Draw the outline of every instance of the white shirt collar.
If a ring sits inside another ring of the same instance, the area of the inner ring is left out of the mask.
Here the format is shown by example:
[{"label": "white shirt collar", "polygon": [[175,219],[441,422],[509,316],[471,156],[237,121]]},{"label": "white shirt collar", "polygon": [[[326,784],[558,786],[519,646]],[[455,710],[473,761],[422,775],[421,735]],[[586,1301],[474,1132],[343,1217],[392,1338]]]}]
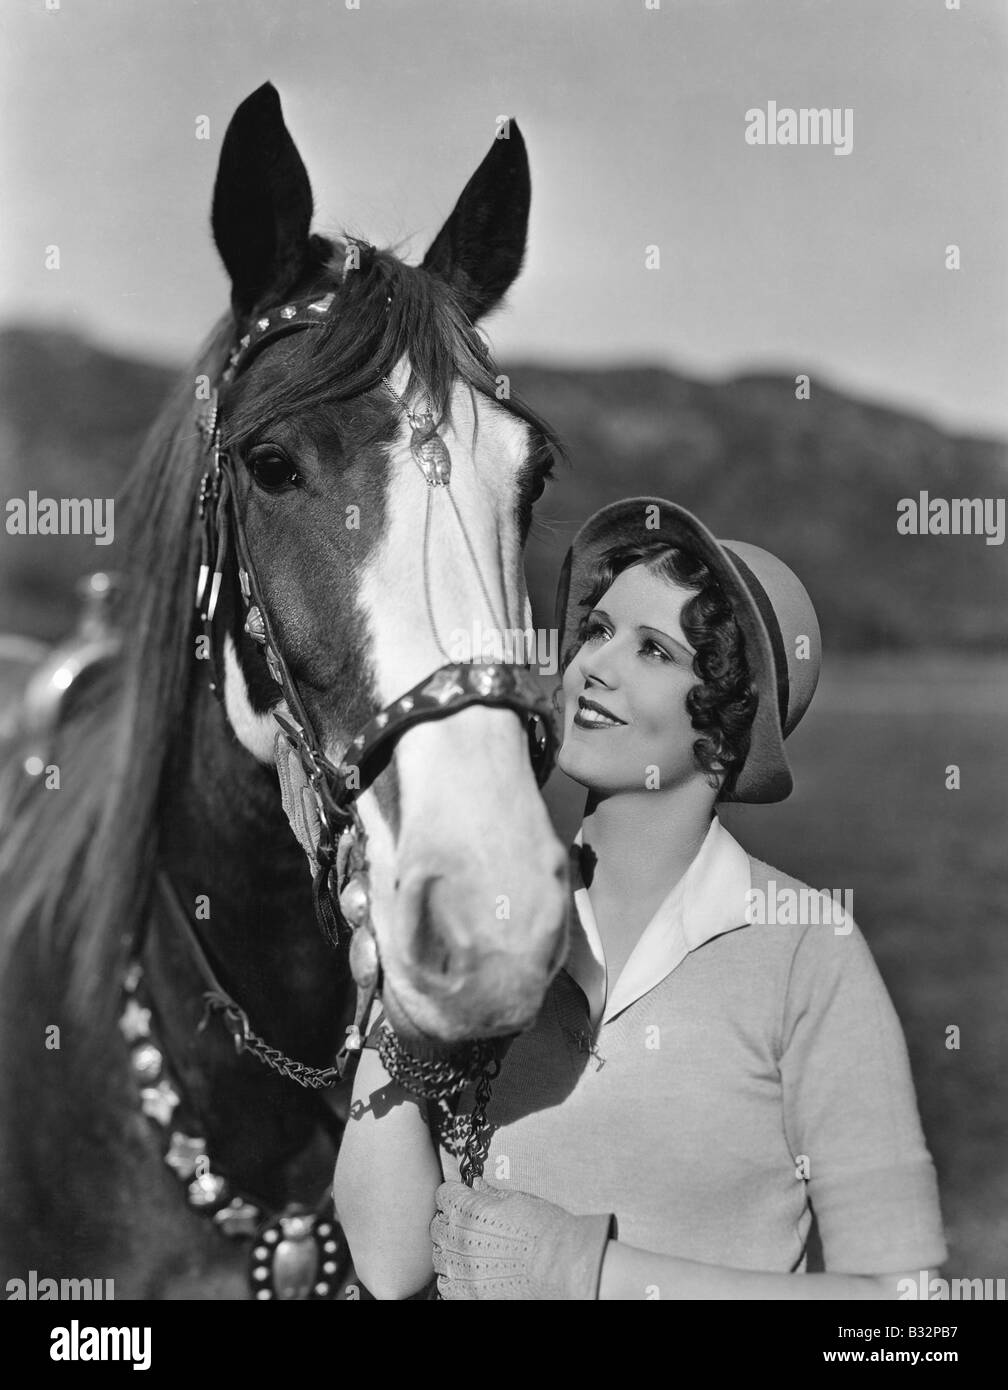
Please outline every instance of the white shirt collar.
[{"label": "white shirt collar", "polygon": [[[687,870],[663,900],[640,935],[618,978],[609,989],[604,951],[589,896],[577,873],[578,852],[572,849],[575,878],[574,902],[576,909],[572,922],[571,942],[565,967],[587,995],[593,1029],[605,1024],[661,982],[693,950],[717,936],[747,924],[747,895],[751,887],[750,862],[746,852],[715,816],[700,849]],[[573,845],[580,848],[583,832],[579,828]]]}]

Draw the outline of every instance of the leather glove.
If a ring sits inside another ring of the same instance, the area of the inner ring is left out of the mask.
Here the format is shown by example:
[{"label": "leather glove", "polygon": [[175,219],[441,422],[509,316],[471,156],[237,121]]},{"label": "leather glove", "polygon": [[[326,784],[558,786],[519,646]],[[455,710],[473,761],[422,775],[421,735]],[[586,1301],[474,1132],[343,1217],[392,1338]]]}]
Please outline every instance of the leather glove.
[{"label": "leather glove", "polygon": [[478,1177],[472,1189],[453,1181],[443,1183],[436,1191],[437,1211],[430,1225],[434,1268],[438,1276],[438,1289],[444,1300],[488,1299],[511,1300],[594,1300],[598,1298],[602,1262],[613,1225],[613,1214],[577,1216],[552,1203],[525,1193],[494,1188]]}]

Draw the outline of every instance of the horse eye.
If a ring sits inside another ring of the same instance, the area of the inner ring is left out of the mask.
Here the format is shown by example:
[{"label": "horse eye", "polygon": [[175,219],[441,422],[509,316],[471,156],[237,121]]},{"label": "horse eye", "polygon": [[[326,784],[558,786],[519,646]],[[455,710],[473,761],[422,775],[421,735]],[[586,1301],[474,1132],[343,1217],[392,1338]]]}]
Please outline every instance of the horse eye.
[{"label": "horse eye", "polygon": [[540,475],[536,480],[533,485],[529,495],[529,502],[534,503],[540,499],[545,490],[547,479],[545,475]]},{"label": "horse eye", "polygon": [[257,486],[268,492],[278,492],[297,485],[300,479],[296,468],[286,456],[274,449],[263,449],[251,455],[247,465],[254,481]]}]

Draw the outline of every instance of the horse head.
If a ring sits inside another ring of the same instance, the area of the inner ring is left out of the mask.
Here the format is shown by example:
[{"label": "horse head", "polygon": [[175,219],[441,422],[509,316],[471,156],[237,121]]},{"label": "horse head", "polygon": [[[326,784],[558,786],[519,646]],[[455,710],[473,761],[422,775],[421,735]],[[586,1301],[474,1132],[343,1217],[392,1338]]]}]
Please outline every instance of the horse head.
[{"label": "horse head", "polygon": [[[276,91],[267,83],[238,107],[224,139],[213,199],[213,236],[230,279],[234,340],[241,345],[301,303],[319,307],[315,331],[273,336],[220,391],[237,518],[275,644],[327,759],[338,766],[355,732],[446,662],[486,658],[487,650],[466,650],[473,633],[506,635],[532,630],[521,556],[533,506],[549,473],[551,432],[504,389],[475,323],[498,304],[521,268],[531,192],[524,142],[514,122],[493,143],[419,267],[353,239],[334,241],[311,232],[313,199],[307,173],[284,123]],[[471,703],[409,726],[368,765],[355,805],[367,837],[372,924],[382,964],[384,1002],[398,1028],[447,1042],[516,1031],[534,1019],[566,945],[567,858],[551,826],[531,765],[526,727],[513,709]],[[223,576],[212,633],[214,664],[233,733],[255,759],[271,764],[284,697],[246,620],[240,569],[233,559]],[[417,420],[436,432],[451,466],[449,486],[434,486],[417,459]]]}]

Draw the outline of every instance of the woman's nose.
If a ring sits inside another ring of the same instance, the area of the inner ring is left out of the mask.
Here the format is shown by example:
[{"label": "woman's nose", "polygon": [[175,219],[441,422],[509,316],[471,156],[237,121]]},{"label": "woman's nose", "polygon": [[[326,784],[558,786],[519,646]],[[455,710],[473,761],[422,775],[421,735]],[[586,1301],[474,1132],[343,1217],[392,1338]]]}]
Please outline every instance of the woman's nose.
[{"label": "woman's nose", "polygon": [[614,659],[611,642],[602,647],[593,649],[581,663],[583,676],[586,682],[595,681],[611,689],[618,684],[618,656]]}]

